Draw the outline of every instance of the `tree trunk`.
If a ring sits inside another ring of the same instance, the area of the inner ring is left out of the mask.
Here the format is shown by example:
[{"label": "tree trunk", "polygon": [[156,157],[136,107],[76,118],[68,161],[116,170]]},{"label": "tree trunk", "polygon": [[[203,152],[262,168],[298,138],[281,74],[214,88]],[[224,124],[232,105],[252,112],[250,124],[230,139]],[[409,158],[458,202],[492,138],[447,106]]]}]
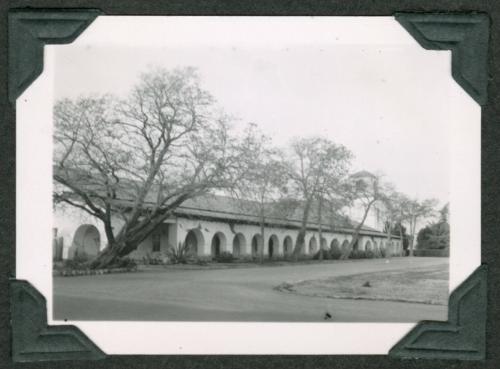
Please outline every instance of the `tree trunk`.
[{"label": "tree trunk", "polygon": [[416,221],[416,217],[412,217],[411,221],[410,222],[410,239],[409,252],[409,256],[414,256],[414,249],[413,251],[414,245],[414,238]]},{"label": "tree trunk", "polygon": [[[93,269],[101,269],[107,267],[120,257],[124,257],[136,250],[140,243],[144,241],[150,234],[172,214],[173,208],[156,214],[153,218],[142,217],[144,219],[138,219],[133,223],[130,222],[125,224],[116,235],[113,234],[110,220],[105,227],[108,245],[100,252],[90,266]],[[176,206],[187,199],[184,197],[178,199]]]},{"label": "tree trunk", "polygon": [[387,239],[387,244],[390,244],[392,237],[392,221],[390,221],[388,226]]},{"label": "tree trunk", "polygon": [[[404,248],[404,236],[403,231],[402,224],[400,224],[400,235],[401,249],[401,253],[403,252]],[[406,256],[405,254],[404,256]]]},{"label": "tree trunk", "polygon": [[297,261],[299,256],[304,249],[305,245],[305,238],[310,207],[310,200],[307,200],[304,209],[301,223],[301,227],[298,234],[294,250],[293,251],[293,255],[294,261]]},{"label": "tree trunk", "polygon": [[126,256],[136,249],[139,245],[142,242],[152,233],[161,222],[151,222],[144,227],[135,231],[130,231],[131,227],[127,229],[123,229],[119,231],[117,236],[113,237],[110,241],[108,237],[108,244],[97,256],[90,266],[93,269],[102,269],[107,267],[120,258]]},{"label": "tree trunk", "polygon": [[319,247],[319,260],[323,260],[322,238],[322,208],[323,202],[321,197],[319,198],[318,209],[318,227]]},{"label": "tree trunk", "polygon": [[263,217],[261,218],[260,227],[262,241],[262,245],[259,252],[260,263],[263,264],[264,260],[264,256],[265,238],[265,232],[264,219]]},{"label": "tree trunk", "polygon": [[90,269],[103,269],[111,265],[124,254],[126,255],[124,251],[126,248],[126,243],[114,243],[112,244],[108,244],[98,255],[95,260],[94,259],[90,265]]},{"label": "tree trunk", "polygon": [[393,231],[392,223],[389,223],[387,234],[387,241],[390,242],[392,238],[392,229]]},{"label": "tree trunk", "polygon": [[368,204],[365,209],[363,217],[361,221],[355,229],[353,233],[352,239],[348,246],[346,250],[342,251],[340,258],[342,260],[348,259],[349,256],[353,248],[353,247],[358,240],[360,231],[364,224],[368,215],[370,209],[375,200],[371,200]]}]

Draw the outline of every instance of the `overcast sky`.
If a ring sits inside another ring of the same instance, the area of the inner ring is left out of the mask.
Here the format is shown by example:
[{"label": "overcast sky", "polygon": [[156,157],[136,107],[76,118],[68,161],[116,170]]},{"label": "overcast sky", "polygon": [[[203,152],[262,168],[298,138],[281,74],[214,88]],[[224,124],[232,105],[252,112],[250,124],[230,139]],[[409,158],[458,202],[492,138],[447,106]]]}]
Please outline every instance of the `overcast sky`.
[{"label": "overcast sky", "polygon": [[373,18],[368,21],[342,21],[313,18],[296,18],[292,23],[282,19],[277,23],[254,19],[217,21],[213,19],[208,21],[192,18],[169,20],[119,19],[112,17],[101,17],[74,44],[56,47],[55,98],[72,97],[93,93],[125,94],[137,80],[138,75],[150,66],[166,67],[191,66],[198,68],[204,88],[211,92],[225,111],[240,118],[239,124],[254,122],[279,145],[285,145],[292,137],[318,135],[328,138],[349,148],[355,155],[354,166],[355,170],[382,171],[402,192],[421,199],[431,197],[447,203],[449,194],[449,107],[447,96],[451,88],[458,88],[450,75],[450,53],[424,50],[391,18]]}]

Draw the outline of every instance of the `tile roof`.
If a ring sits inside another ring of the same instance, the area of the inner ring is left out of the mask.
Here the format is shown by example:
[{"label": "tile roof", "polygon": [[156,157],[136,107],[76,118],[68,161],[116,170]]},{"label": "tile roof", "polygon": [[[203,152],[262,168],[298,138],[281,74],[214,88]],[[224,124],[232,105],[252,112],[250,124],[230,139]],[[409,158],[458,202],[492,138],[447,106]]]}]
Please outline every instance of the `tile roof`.
[{"label": "tile roof", "polygon": [[[195,217],[206,218],[247,223],[260,223],[260,218],[257,204],[247,200],[236,199],[232,197],[210,194],[206,194],[186,201],[176,209],[175,214],[180,217]],[[273,211],[273,205],[270,205],[265,218],[266,224],[273,226],[277,226],[297,228],[301,226],[301,214],[302,210],[299,206],[284,216],[282,211]],[[347,233],[352,233],[353,229],[358,223],[337,215],[325,215],[322,223],[322,227],[325,232],[331,229],[332,223],[336,232]],[[308,229],[318,229],[318,219],[315,213],[314,209],[312,209],[308,224]],[[362,226],[361,233],[367,235],[383,235],[383,233],[365,225]],[[274,208],[279,208],[279,204],[274,206]]]},{"label": "tile roof", "polygon": [[[206,194],[185,201],[173,212],[177,217],[200,218],[256,224],[260,224],[259,208],[257,203],[247,200],[226,196],[211,194]],[[296,200],[294,206],[288,206],[283,202],[270,204],[266,210],[266,225],[271,226],[297,228],[301,226],[302,209]],[[335,232],[346,233],[351,233],[358,223],[336,214],[324,212],[322,226],[324,231],[329,231],[333,225]],[[119,199],[114,200],[115,205],[125,207],[129,205],[135,197],[132,182],[126,186],[122,185],[117,191]],[[82,173],[71,172],[71,181],[76,182],[84,182],[87,190],[96,194],[103,192],[101,184],[93,183],[92,179]],[[317,210],[312,207],[309,218],[308,229],[318,229],[318,223]],[[385,234],[364,224],[361,230],[361,234],[367,235],[380,236]],[[146,198],[145,206],[150,207],[154,205],[157,196],[151,192]]]}]

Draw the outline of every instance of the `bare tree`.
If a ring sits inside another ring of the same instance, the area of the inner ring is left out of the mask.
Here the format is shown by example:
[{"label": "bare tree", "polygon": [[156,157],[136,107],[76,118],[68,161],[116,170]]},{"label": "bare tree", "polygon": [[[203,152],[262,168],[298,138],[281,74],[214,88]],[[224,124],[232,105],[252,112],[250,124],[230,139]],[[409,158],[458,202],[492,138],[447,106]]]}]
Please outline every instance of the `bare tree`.
[{"label": "bare tree", "polygon": [[323,259],[322,243],[323,223],[325,218],[329,219],[329,231],[334,232],[338,222],[339,217],[342,215],[342,209],[346,207],[349,203],[348,198],[345,192],[344,183],[346,179],[347,171],[346,171],[335,176],[324,176],[321,180],[316,194],[317,212],[317,222],[319,243],[320,247],[319,260]]},{"label": "bare tree", "polygon": [[[403,210],[405,209],[406,197],[402,194],[389,187],[382,196],[381,200],[383,207],[382,213],[384,218],[384,227],[386,234],[387,242],[390,244],[393,235],[395,224],[399,222],[400,223],[404,221],[404,214]],[[401,242],[403,242],[402,227],[399,227],[400,232]]]},{"label": "bare tree", "polygon": [[409,256],[413,256],[414,252],[414,243],[417,225],[419,221],[423,218],[434,216],[436,207],[439,202],[435,199],[427,199],[420,201],[415,199],[413,200],[409,200],[406,205],[406,217],[409,223],[410,235]]},{"label": "bare tree", "polygon": [[230,137],[227,117],[216,111],[214,100],[211,95],[200,87],[199,79],[194,69],[190,68],[167,70],[159,68],[141,75],[140,80],[126,99],[121,100],[108,96],[82,98],[57,102],[54,109],[55,124],[54,179],[57,184],[54,194],[54,201],[71,205],[88,213],[102,221],[107,239],[107,245],[92,263],[92,267],[99,268],[109,265],[117,258],[130,253],[186,200],[205,193],[213,189],[231,187],[241,168],[240,143]]},{"label": "bare tree", "polygon": [[318,137],[304,138],[294,140],[291,144],[291,150],[288,159],[287,169],[293,193],[299,198],[302,205],[302,212],[301,227],[298,234],[293,254],[296,259],[305,247],[305,239],[311,208],[315,199],[322,198],[321,194],[326,192],[332,182],[338,181],[346,175],[348,171],[352,154],[348,149],[341,145],[338,145],[326,139]]},{"label": "bare tree", "polygon": [[249,124],[246,130],[243,139],[244,145],[240,148],[246,152],[241,156],[244,161],[245,173],[235,185],[232,192],[238,199],[239,203],[243,210],[259,216],[260,234],[262,242],[258,251],[261,264],[264,258],[265,236],[265,226],[269,215],[280,216],[282,211],[286,209],[282,206],[278,206],[278,203],[282,198],[285,193],[286,179],[285,167],[280,152],[271,146],[271,139],[260,132],[258,130],[255,124]]},{"label": "bare tree", "polygon": [[354,228],[352,238],[347,248],[342,251],[341,259],[347,259],[359,239],[360,232],[364,225],[370,211],[374,205],[376,203],[384,198],[389,185],[381,181],[381,176],[366,172],[359,172],[350,176],[348,180],[344,184],[344,192],[349,200],[350,205],[360,204],[362,208],[363,214],[361,219]]}]

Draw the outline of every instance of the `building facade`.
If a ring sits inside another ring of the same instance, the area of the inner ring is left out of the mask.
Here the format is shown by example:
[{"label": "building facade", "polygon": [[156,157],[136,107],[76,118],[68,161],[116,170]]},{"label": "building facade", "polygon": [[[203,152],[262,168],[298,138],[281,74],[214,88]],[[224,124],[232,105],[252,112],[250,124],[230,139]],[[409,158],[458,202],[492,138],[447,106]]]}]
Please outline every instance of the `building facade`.
[{"label": "building facade", "polygon": [[[230,252],[236,257],[258,257],[262,248],[265,258],[277,258],[291,255],[300,229],[300,217],[269,217],[265,218],[264,238],[261,233],[260,220],[252,211],[244,207],[236,200],[222,196],[208,195],[203,197],[186,201],[173,215],[162,224],[128,256],[138,259],[165,257],[167,250],[185,242],[193,253],[201,258],[213,258],[224,252]],[[75,208],[56,209],[54,216],[54,226],[58,239],[58,244],[63,245],[62,258],[71,258],[83,253],[91,257],[96,255],[106,244],[105,234],[101,222],[80,210]],[[309,223],[307,229],[303,254],[313,256],[320,249],[338,248],[340,251],[348,246],[353,236],[353,226],[334,226],[326,223],[322,224],[321,241],[319,237],[319,227],[317,223]],[[385,234],[367,224],[362,227],[355,249],[377,251],[384,249],[386,255],[399,256],[403,253],[401,239],[393,236],[390,241]],[[114,227],[118,230],[121,223],[115,218]],[[373,223],[377,223],[377,216],[371,216]]]}]

